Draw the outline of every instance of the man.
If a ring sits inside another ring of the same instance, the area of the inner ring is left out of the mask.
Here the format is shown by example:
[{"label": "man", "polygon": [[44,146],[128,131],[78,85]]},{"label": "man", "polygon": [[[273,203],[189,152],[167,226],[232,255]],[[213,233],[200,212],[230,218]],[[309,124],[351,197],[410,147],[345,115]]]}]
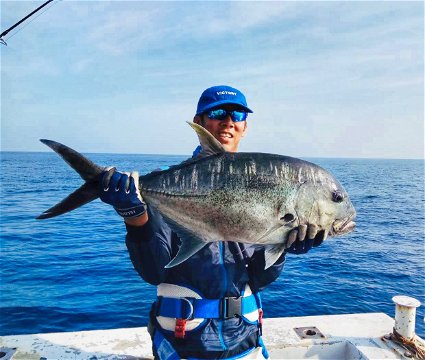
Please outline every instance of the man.
[{"label": "man", "polygon": [[[164,268],[176,254],[180,244],[180,239],[154,210],[145,205],[138,189],[138,173],[121,173],[112,169],[105,172],[101,199],[115,208],[124,219],[127,230],[126,243],[133,265],[142,278],[149,283],[157,286],[158,297],[150,312],[149,331],[153,340],[153,353],[159,359],[199,358],[203,359],[228,358],[267,358],[268,354],[261,339],[261,325],[262,312],[259,292],[279,277],[283,268],[285,253],[265,271],[264,247],[239,243],[218,241],[209,244],[181,264],[171,268]],[[194,122],[204,127],[219,141],[228,152],[237,152],[240,141],[247,131],[247,115],[252,112],[248,106],[244,95],[238,90],[229,86],[215,86],[205,90],[199,100]],[[306,239],[307,226],[303,225],[289,234],[289,247],[286,252],[301,254],[320,244],[320,239]],[[195,157],[202,150],[199,146],[194,153]]]}]

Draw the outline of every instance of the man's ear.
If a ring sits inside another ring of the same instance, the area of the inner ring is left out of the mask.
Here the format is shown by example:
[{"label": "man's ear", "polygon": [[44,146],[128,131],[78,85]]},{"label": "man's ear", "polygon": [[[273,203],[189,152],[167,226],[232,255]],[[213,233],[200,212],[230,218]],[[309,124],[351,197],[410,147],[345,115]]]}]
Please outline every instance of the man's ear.
[{"label": "man's ear", "polygon": [[247,121],[245,121],[245,125],[243,133],[242,132],[242,137],[244,137],[246,133],[248,128],[247,125]]}]

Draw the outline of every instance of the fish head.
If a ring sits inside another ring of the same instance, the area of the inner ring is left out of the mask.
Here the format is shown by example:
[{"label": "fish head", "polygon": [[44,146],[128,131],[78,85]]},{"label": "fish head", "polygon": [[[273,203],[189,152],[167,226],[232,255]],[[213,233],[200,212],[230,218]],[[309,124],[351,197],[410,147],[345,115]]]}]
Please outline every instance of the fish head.
[{"label": "fish head", "polygon": [[294,204],[294,208],[298,224],[301,225],[316,225],[318,232],[323,231],[326,236],[333,236],[342,235],[350,232],[354,229],[356,224],[354,221],[356,216],[356,212],[347,192],[337,180],[329,173],[323,169],[319,169],[317,175],[313,180],[309,179],[301,183],[297,192]]},{"label": "fish head", "polygon": [[282,226],[281,230],[286,232],[301,225],[313,226],[314,232],[309,234],[310,238],[315,236],[318,232],[322,232],[324,237],[342,235],[350,232],[355,228],[356,224],[354,220],[356,216],[356,212],[348,194],[339,182],[327,171],[317,166],[303,169],[305,176],[300,176],[295,187],[295,189],[289,197],[287,192],[282,191],[282,197],[278,216]]},{"label": "fish head", "polygon": [[356,225],[355,221],[356,215],[356,211],[352,203],[348,194],[340,184],[336,190],[332,190],[331,196],[332,200],[329,205],[323,206],[334,209],[334,217],[332,225],[329,229],[329,236],[336,236],[345,234],[349,233],[354,230]]}]

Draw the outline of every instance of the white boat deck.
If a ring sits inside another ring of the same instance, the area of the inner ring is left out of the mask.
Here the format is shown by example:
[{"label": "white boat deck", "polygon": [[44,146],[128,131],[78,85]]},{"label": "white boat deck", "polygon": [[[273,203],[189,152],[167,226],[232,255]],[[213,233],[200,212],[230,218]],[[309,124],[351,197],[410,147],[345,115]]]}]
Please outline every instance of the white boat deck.
[{"label": "white boat deck", "polygon": [[[335,360],[352,359],[413,359],[412,354],[391,341],[388,336],[394,327],[394,320],[386,314],[380,313],[277,318],[264,318],[264,340],[270,354],[271,359],[330,359]],[[0,337],[0,360],[57,360],[62,359],[83,360],[119,360],[152,359],[151,346],[151,341],[145,327],[133,328],[72,332],[8,336]]]}]

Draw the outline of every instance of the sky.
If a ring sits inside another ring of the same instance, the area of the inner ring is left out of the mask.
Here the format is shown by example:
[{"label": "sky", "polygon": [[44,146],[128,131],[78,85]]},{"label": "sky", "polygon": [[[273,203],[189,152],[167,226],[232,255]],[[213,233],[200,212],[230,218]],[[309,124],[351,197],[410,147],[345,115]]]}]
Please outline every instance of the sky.
[{"label": "sky", "polygon": [[[394,1],[326,1],[78,1],[56,0],[45,12],[6,35],[7,46],[1,45],[1,151],[51,151],[37,140],[43,137],[61,142],[81,152],[153,154],[191,154],[198,141],[194,131],[184,122],[192,121],[200,94],[209,86],[226,84],[238,88],[246,95],[249,107],[255,111],[248,118],[248,131],[238,150],[281,154],[299,157],[397,158],[424,158],[424,2]],[[5,30],[44,2],[40,1],[1,1],[1,31]]]}]

